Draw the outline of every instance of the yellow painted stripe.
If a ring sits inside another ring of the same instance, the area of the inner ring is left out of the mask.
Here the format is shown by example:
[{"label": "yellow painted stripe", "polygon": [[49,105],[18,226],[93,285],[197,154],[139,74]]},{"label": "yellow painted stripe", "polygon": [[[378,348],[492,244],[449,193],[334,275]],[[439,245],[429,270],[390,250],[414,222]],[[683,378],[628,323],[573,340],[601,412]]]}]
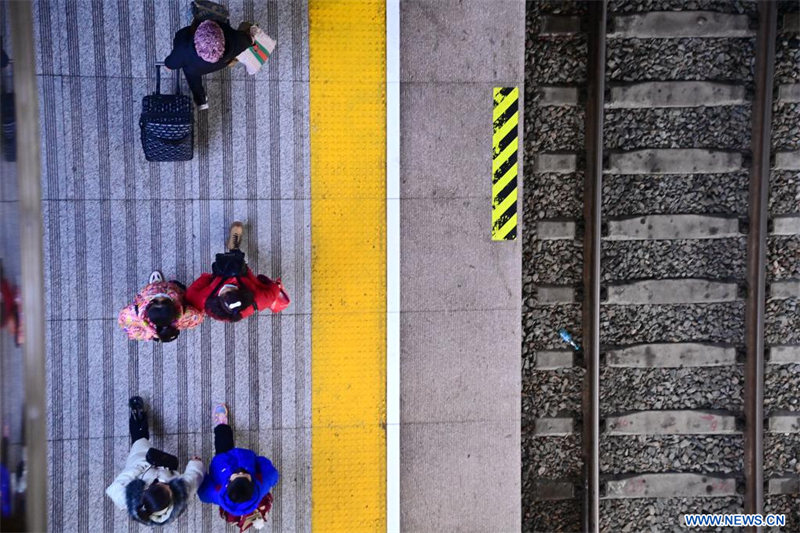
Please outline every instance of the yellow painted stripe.
[{"label": "yellow painted stripe", "polygon": [[506,123],[504,123],[501,127],[497,129],[493,135],[493,142],[495,147],[499,146],[500,141],[513,129],[517,127],[518,123],[519,112],[513,114]]},{"label": "yellow painted stripe", "polygon": [[517,200],[517,189],[513,189],[509,194],[502,202],[493,208],[492,213],[492,222],[495,223],[501,216],[505,214],[509,207],[514,204]]},{"label": "yellow painted stripe", "polygon": [[311,170],[312,300],[312,532],[370,532],[386,530],[386,453],[385,420],[386,317],[385,124],[385,5],[383,1],[345,0],[309,0]]},{"label": "yellow painted stripe", "polygon": [[[508,95],[504,97],[500,96],[498,99],[497,95],[495,99],[497,103],[493,111],[493,121],[495,121],[502,116],[502,115],[514,101],[518,100],[519,92],[518,88],[515,87]],[[495,95],[498,94],[501,88],[495,88]]]},{"label": "yellow painted stripe", "polygon": [[492,173],[496,172],[509,157],[513,153],[517,151],[518,147],[518,138],[515,138],[503,151],[503,152],[494,158],[492,165]]},{"label": "yellow painted stripe", "polygon": [[493,240],[504,240],[509,233],[516,227],[517,221],[517,214],[515,213],[498,231],[497,229],[493,236]]},{"label": "yellow painted stripe", "polygon": [[492,187],[492,194],[493,198],[497,196],[508,184],[511,180],[517,177],[517,168],[518,164],[516,162],[512,167],[507,170],[503,177],[498,180]]}]

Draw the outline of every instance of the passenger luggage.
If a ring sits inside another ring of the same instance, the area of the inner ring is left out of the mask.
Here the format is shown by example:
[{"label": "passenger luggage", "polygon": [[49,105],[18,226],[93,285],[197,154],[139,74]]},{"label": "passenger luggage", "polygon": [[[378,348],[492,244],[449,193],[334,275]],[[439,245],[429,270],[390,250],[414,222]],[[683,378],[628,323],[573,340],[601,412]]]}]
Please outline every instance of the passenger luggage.
[{"label": "passenger luggage", "polygon": [[160,65],[157,65],[157,77],[156,92],[143,98],[142,103],[142,111],[139,122],[141,130],[141,142],[147,160],[159,162],[168,161],[182,161],[191,160],[193,156],[193,107],[191,97],[180,93],[179,71],[176,71],[176,94],[161,94],[160,71]]},{"label": "passenger luggage", "polygon": [[229,12],[227,7],[218,3],[208,0],[194,0],[191,6],[193,18],[198,21],[211,20],[218,22],[229,23]]}]

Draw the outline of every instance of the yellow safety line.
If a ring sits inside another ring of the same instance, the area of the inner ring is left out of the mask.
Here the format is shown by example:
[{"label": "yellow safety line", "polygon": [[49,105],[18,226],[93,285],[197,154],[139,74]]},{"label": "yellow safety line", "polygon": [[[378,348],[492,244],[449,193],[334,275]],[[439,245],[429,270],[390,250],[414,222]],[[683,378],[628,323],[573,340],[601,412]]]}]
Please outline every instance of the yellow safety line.
[{"label": "yellow safety line", "polygon": [[512,153],[517,152],[518,148],[518,138],[514,138],[509,144],[501,153],[494,158],[492,165],[492,173],[496,172],[502,165],[511,155]]},{"label": "yellow safety line", "polygon": [[519,89],[515,87],[507,96],[501,98],[493,111],[493,121],[495,121],[502,116],[505,111],[518,99]]},{"label": "yellow safety line", "polygon": [[497,182],[492,185],[492,194],[493,198],[497,196],[510,182],[512,180],[518,176],[518,164],[514,162],[514,165],[508,169],[504,175]]},{"label": "yellow safety line", "polygon": [[385,394],[386,342],[386,184],[385,33],[386,15],[384,1],[342,0],[309,0],[311,171],[312,307],[312,532],[374,532],[386,529],[386,401]]},{"label": "yellow safety line", "polygon": [[504,215],[511,205],[515,204],[517,200],[517,189],[515,189],[510,192],[506,198],[493,209],[492,214],[492,221],[493,223],[500,219],[500,217]]},{"label": "yellow safety line", "polygon": [[495,145],[499,145],[500,143],[511,130],[515,129],[518,125],[518,121],[519,113],[517,112],[504,124],[493,134],[493,141]]},{"label": "yellow safety line", "polygon": [[517,214],[515,213],[497,232],[497,239],[504,239],[509,232],[516,227],[517,221]]}]

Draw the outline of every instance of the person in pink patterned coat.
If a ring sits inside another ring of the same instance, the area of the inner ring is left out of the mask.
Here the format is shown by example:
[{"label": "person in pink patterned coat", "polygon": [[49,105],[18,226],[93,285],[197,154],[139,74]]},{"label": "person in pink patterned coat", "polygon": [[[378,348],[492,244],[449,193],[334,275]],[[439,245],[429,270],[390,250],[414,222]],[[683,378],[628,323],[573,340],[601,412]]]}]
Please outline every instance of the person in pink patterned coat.
[{"label": "person in pink patterned coat", "polygon": [[149,284],[140,291],[136,296],[133,303],[122,309],[119,314],[118,323],[131,340],[151,340],[159,342],[170,342],[177,338],[181,330],[194,328],[203,322],[204,314],[186,302],[185,295],[185,287],[176,281],[165,282],[159,271],[154,271],[150,277]]}]

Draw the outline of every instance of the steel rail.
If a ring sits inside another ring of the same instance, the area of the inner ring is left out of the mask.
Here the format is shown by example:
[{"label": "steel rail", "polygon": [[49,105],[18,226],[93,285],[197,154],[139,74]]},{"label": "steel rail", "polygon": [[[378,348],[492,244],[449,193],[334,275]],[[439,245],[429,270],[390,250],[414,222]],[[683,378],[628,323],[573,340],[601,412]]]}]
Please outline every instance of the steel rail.
[{"label": "steel rail", "polygon": [[763,513],[764,485],[763,465],[764,399],[764,333],[767,216],[769,184],[771,127],[777,14],[777,2],[761,0],[758,7],[759,20],[757,37],[755,71],[755,96],[752,113],[752,161],[749,190],[749,228],[747,244],[747,296],[745,312],[745,338],[746,356],[744,372],[744,401],[745,423],[744,446],[744,470],[745,484],[744,513]]},{"label": "steel rail", "polygon": [[599,532],[599,433],[600,429],[599,408],[599,374],[600,352],[599,334],[600,320],[600,270],[601,214],[603,159],[603,125],[604,109],[607,1],[603,0],[598,2],[590,2],[588,10],[589,30],[589,46],[588,81],[585,126],[585,139],[586,157],[584,191],[584,256],[583,279],[584,288],[583,307],[583,352],[586,371],[583,396],[584,510],[584,530],[588,532]]}]

